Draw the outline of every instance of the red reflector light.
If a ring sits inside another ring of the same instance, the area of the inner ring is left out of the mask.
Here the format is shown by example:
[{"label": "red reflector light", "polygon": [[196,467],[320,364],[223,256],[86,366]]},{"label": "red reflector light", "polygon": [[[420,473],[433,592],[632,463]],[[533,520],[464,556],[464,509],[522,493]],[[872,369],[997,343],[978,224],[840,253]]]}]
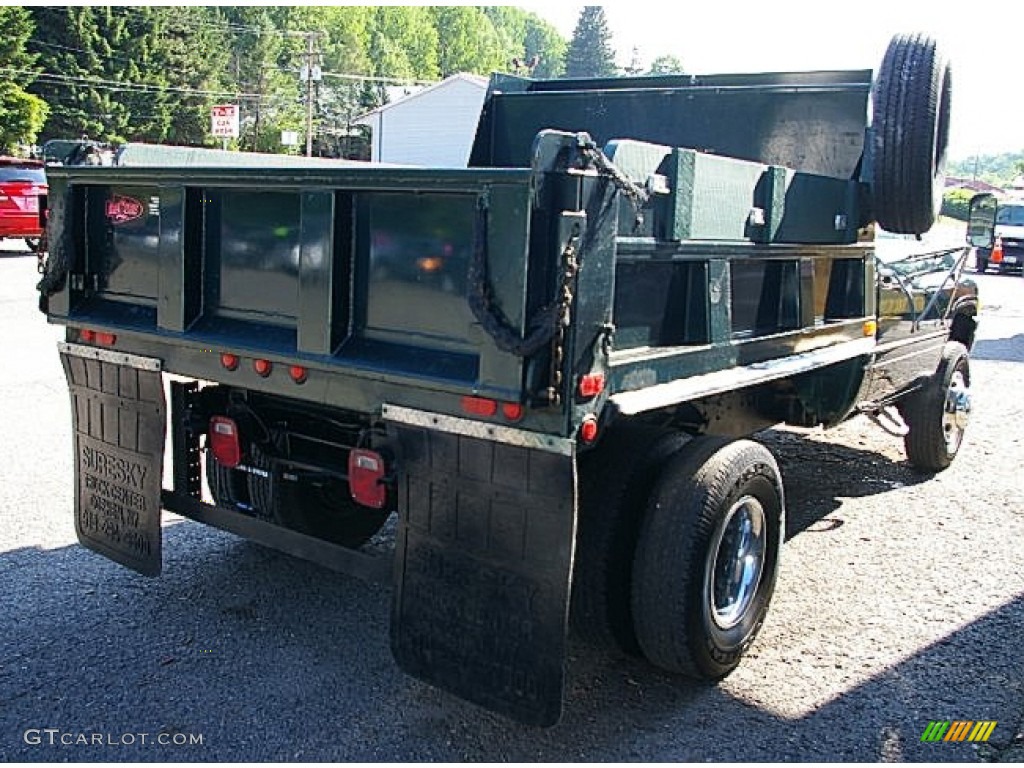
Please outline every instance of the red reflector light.
[{"label": "red reflector light", "polygon": [[94,342],[96,338],[96,332],[90,329],[84,329],[80,331],[79,336],[80,340],[85,342],[90,343]]},{"label": "red reflector light", "polygon": [[270,361],[262,359],[258,359],[253,362],[253,368],[256,373],[262,377],[266,377],[270,375],[273,366]]},{"label": "red reflector light", "polygon": [[606,380],[604,373],[592,373],[581,376],[578,388],[579,395],[583,398],[591,398],[595,397],[603,392]]},{"label": "red reflector light", "polygon": [[586,416],[582,422],[579,433],[582,441],[589,444],[596,440],[598,433],[598,424],[595,416]]},{"label": "red reflector light", "polygon": [[237,425],[232,419],[222,416],[215,416],[210,419],[208,433],[208,448],[218,463],[226,467],[233,468],[238,466],[241,462],[241,452],[239,435]]},{"label": "red reflector light", "polygon": [[387,488],[384,481],[386,469],[383,457],[376,452],[364,449],[352,449],[349,454],[348,467],[349,486],[351,497],[359,504],[375,509],[381,509],[385,506],[387,498]]},{"label": "red reflector light", "polygon": [[522,405],[518,403],[504,403],[502,406],[502,413],[505,419],[514,422],[521,420],[524,414],[524,410]]},{"label": "red reflector light", "polygon": [[498,405],[497,401],[489,399],[467,396],[462,398],[462,408],[464,412],[474,416],[487,417],[491,417],[495,416],[498,410]]},{"label": "red reflector light", "polygon": [[222,366],[229,371],[233,371],[237,369],[239,365],[239,357],[236,355],[228,353],[221,353],[220,359]]},{"label": "red reflector light", "polygon": [[298,384],[302,384],[306,381],[308,374],[307,369],[301,366],[291,366],[289,370],[289,374],[293,381]]}]

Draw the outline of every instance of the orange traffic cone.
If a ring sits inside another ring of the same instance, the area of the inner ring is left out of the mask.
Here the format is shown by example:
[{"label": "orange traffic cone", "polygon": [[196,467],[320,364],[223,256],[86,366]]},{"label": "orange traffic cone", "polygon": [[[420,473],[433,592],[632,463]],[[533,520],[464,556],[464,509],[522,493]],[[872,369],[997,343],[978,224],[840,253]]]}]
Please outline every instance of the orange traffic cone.
[{"label": "orange traffic cone", "polygon": [[996,238],[991,252],[990,263],[995,264],[999,264],[1003,259],[1003,250],[1001,238]]}]

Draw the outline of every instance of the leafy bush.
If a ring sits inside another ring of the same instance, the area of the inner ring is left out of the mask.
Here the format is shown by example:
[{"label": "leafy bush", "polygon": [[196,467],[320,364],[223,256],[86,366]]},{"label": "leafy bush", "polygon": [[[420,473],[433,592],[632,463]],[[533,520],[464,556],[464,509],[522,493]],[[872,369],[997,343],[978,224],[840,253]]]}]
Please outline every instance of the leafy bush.
[{"label": "leafy bush", "polygon": [[950,189],[944,193],[941,211],[942,215],[948,216],[963,221],[967,221],[968,217],[970,200],[974,194],[971,190],[963,189]]}]

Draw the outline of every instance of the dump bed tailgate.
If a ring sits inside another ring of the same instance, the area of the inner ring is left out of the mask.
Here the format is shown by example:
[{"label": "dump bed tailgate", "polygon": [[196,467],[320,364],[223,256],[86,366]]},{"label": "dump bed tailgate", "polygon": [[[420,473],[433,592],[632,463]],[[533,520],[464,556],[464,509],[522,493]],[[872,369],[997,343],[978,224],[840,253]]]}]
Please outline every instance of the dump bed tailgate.
[{"label": "dump bed tailgate", "polygon": [[[525,170],[443,170],[345,167],[340,169],[154,168],[55,169],[51,175],[52,271],[66,273],[62,288],[48,299],[49,317],[77,328],[114,329],[133,351],[164,357],[168,371],[203,378],[225,378],[218,361],[223,352],[351,374],[356,379],[518,400],[523,386],[523,359],[497,350],[475,321],[467,299],[469,266],[475,255],[484,257],[494,296],[512,327],[521,330],[527,307],[527,270],[531,233],[531,175]],[[356,386],[348,406],[361,407],[377,398]]]}]

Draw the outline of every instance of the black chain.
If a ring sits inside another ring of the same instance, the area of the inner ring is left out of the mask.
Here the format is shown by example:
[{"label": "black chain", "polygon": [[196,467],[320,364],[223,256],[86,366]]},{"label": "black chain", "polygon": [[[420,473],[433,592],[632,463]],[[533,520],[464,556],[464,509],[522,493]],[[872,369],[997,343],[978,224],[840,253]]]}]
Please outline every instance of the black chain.
[{"label": "black chain", "polygon": [[643,223],[642,208],[650,202],[651,195],[646,189],[630,180],[603,152],[586,133],[577,135],[578,147],[580,154],[595,167],[600,175],[609,179],[633,205],[636,217],[636,226],[638,227]]},{"label": "black chain", "polygon": [[564,379],[564,369],[566,338],[572,322],[572,308],[574,300],[573,286],[580,269],[577,246],[579,235],[579,227],[577,224],[562,254],[562,277],[560,290],[558,296],[558,305],[560,310],[554,335],[554,343],[552,349],[550,374],[547,398],[552,405],[560,405]]},{"label": "black chain", "polygon": [[571,300],[571,281],[578,269],[576,257],[576,244],[579,238],[579,228],[575,229],[563,252],[563,262],[570,258],[573,264],[572,277],[566,277],[567,269],[563,274],[562,287],[552,302],[538,310],[530,320],[528,335],[524,338],[517,332],[494,301],[493,290],[488,276],[486,259],[487,213],[485,206],[478,208],[478,221],[475,234],[474,252],[469,271],[469,289],[468,302],[475,317],[499,349],[521,357],[527,357],[539,351],[554,338],[557,330],[565,320],[567,310],[562,303],[566,294],[566,281],[569,280],[568,294]]}]

